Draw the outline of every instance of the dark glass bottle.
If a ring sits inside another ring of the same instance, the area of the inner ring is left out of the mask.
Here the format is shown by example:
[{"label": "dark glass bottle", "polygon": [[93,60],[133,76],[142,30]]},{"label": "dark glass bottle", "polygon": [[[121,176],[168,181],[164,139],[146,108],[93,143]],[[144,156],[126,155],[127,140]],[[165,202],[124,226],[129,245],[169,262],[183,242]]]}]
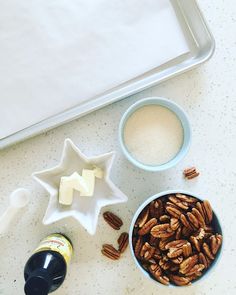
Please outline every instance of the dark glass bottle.
[{"label": "dark glass bottle", "polygon": [[25,295],[46,295],[54,291],[60,287],[64,280],[66,275],[68,265],[70,261],[72,254],[73,249],[70,241],[64,236],[60,234],[53,234],[44,239],[31,257],[30,257],[25,266],[24,272],[25,282]]}]

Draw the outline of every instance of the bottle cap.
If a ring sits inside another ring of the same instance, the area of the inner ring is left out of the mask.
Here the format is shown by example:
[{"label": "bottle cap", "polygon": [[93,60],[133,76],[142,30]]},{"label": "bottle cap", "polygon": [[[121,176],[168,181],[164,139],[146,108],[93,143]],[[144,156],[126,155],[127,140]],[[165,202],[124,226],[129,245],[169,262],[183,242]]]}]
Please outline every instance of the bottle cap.
[{"label": "bottle cap", "polygon": [[51,281],[47,274],[48,273],[46,273],[39,270],[34,272],[33,272],[31,276],[26,281],[24,290],[26,295],[48,295],[50,289]]}]

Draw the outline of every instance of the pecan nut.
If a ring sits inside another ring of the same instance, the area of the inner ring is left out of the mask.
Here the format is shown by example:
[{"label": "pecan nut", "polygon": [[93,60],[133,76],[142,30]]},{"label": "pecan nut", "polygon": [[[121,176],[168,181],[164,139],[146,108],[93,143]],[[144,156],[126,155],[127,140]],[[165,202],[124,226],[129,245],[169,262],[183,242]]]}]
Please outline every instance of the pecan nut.
[{"label": "pecan nut", "polygon": [[175,232],[171,229],[169,224],[168,223],[166,224],[162,224],[156,225],[153,227],[152,228],[150,232],[152,236],[156,237],[157,238],[167,238],[174,235]]},{"label": "pecan nut", "polygon": [[216,254],[218,251],[222,243],[222,236],[218,234],[214,235],[213,234],[210,238],[211,251],[213,255],[217,255]]},{"label": "pecan nut", "polygon": [[195,265],[194,265],[192,269],[185,274],[187,276],[191,276],[195,274],[198,274],[196,275],[201,276],[201,271],[205,268],[204,264],[197,264]]},{"label": "pecan nut", "polygon": [[141,251],[140,252],[140,257],[141,257],[146,260],[150,260],[155,252],[155,247],[152,247],[149,243],[145,242],[145,243],[142,247]]},{"label": "pecan nut", "polygon": [[101,251],[103,255],[113,260],[118,260],[120,257],[120,252],[113,247],[112,245],[108,244],[104,244],[102,249]]},{"label": "pecan nut", "polygon": [[196,198],[188,196],[183,194],[177,193],[175,196],[179,199],[190,204],[193,204],[197,202],[198,200]]},{"label": "pecan nut", "polygon": [[188,218],[191,223],[192,226],[197,229],[200,227],[198,220],[195,216],[195,215],[189,212],[187,214]]},{"label": "pecan nut", "polygon": [[185,274],[189,272],[194,266],[196,263],[197,265],[198,259],[198,255],[195,255],[191,256],[187,258],[180,264],[180,268],[179,272],[183,274]]},{"label": "pecan nut", "polygon": [[179,219],[179,218],[182,213],[182,211],[181,211],[176,207],[169,205],[166,207],[166,211],[172,216],[178,219]]},{"label": "pecan nut", "polygon": [[108,212],[104,212],[103,215],[104,219],[113,229],[118,230],[120,229],[123,224],[123,222],[118,216],[111,212],[107,211]]},{"label": "pecan nut", "polygon": [[119,246],[119,249],[120,253],[123,253],[126,249],[128,245],[129,241],[129,239],[128,241],[129,237],[128,233],[124,232],[120,235],[120,236],[117,241]]},{"label": "pecan nut", "polygon": [[195,167],[192,167],[188,168],[183,171],[184,177],[188,179],[192,179],[198,177],[200,174],[196,169]]},{"label": "pecan nut", "polygon": [[139,228],[143,227],[146,222],[147,222],[149,215],[149,208],[145,208],[141,213],[138,218],[135,224],[135,226],[139,227]]},{"label": "pecan nut", "polygon": [[201,250],[201,244],[199,240],[194,236],[191,236],[190,239],[191,242],[197,251],[200,252]]},{"label": "pecan nut", "polygon": [[199,254],[199,262],[204,265],[205,269],[209,268],[210,264],[211,264],[211,260],[205,255],[201,252]]},{"label": "pecan nut", "polygon": [[172,217],[170,220],[170,226],[173,231],[175,231],[179,228],[180,224],[180,223],[179,219]]},{"label": "pecan nut", "polygon": [[193,227],[192,229],[192,226],[189,221],[184,214],[181,214],[180,216],[180,220],[183,225],[191,231],[192,231]]},{"label": "pecan nut", "polygon": [[183,245],[182,249],[183,253],[183,256],[186,258],[192,255],[192,247],[190,243],[188,241],[187,243]]},{"label": "pecan nut", "polygon": [[141,250],[143,245],[143,241],[142,237],[139,237],[136,243],[134,248],[134,252],[136,257],[139,257],[140,253]]},{"label": "pecan nut", "polygon": [[214,260],[214,257],[210,249],[210,248],[207,243],[203,243],[203,246],[202,246],[204,254],[209,258],[209,259]]},{"label": "pecan nut", "polygon": [[169,279],[175,284],[179,286],[183,286],[191,284],[190,283],[190,282],[189,278],[184,277],[176,275],[169,275]]},{"label": "pecan nut", "polygon": [[151,219],[144,224],[142,228],[138,231],[138,234],[142,236],[145,235],[150,232],[150,231],[157,223],[157,219],[155,218],[153,218]]},{"label": "pecan nut", "polygon": [[169,201],[173,203],[173,204],[181,209],[186,210],[190,209],[189,208],[189,204],[186,202],[182,200],[181,200],[175,196],[171,195],[170,197],[169,195]]},{"label": "pecan nut", "polygon": [[170,221],[170,216],[166,215],[163,215],[159,217],[160,222],[165,222],[163,223],[168,222]]},{"label": "pecan nut", "polygon": [[204,219],[202,215],[199,211],[198,209],[194,208],[192,208],[192,213],[197,219],[201,228],[204,228],[206,224],[205,223]]}]

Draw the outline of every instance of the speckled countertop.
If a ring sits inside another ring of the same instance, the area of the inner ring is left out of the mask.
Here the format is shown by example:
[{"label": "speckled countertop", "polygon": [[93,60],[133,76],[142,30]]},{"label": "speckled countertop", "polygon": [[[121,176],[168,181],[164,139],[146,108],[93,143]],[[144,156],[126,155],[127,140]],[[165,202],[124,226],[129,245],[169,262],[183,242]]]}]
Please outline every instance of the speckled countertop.
[{"label": "speckled countertop", "polygon": [[[53,232],[62,231],[72,239],[75,249],[75,255],[66,280],[63,286],[55,295],[79,295],[108,294],[116,295],[137,294],[180,294],[197,295],[224,294],[231,295],[236,294],[235,270],[236,266],[236,200],[235,196],[236,170],[236,85],[236,0],[222,0],[208,1],[200,0],[199,3],[204,12],[216,40],[216,52],[212,59],[203,66],[153,88],[102,109],[87,116],[0,152],[0,214],[7,205],[7,197],[11,191],[20,186],[26,187],[32,190],[32,200],[24,214],[18,218],[8,235],[0,241],[1,260],[0,265],[0,294],[9,295],[23,295],[23,265],[42,237]],[[129,251],[117,262],[109,261],[100,254],[101,245],[105,242],[115,242],[118,234],[108,227],[100,216],[97,234],[92,238],[73,220],[62,221],[50,226],[43,226],[41,222],[48,202],[48,197],[44,190],[31,179],[32,172],[53,166],[60,160],[63,142],[68,136],[88,155],[97,154],[117,149],[117,157],[112,173],[113,180],[129,197],[129,202],[111,208],[125,220],[123,230],[128,230],[132,216],[139,204],[149,196],[166,189],[181,188],[196,192],[209,199],[218,213],[224,229],[224,248],[222,260],[208,278],[195,286],[182,289],[161,288],[143,277],[133,262]],[[117,134],[119,120],[123,112],[136,100],[150,95],[169,97],[185,108],[191,120],[193,131],[193,142],[188,156],[176,167],[168,171],[154,174],[140,171],[127,162],[119,150]],[[182,169],[190,165],[196,165],[202,174],[198,179],[186,182],[182,178]]]}]

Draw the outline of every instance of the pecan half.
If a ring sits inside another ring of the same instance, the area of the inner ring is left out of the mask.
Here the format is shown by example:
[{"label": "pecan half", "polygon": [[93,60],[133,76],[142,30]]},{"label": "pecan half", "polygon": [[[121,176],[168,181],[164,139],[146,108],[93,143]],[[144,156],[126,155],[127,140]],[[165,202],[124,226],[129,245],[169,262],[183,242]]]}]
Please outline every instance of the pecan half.
[{"label": "pecan half", "polygon": [[180,257],[177,257],[170,260],[175,264],[177,264],[177,265],[182,263],[183,259],[184,259],[183,256],[178,256]]},{"label": "pecan half", "polygon": [[195,216],[195,215],[189,212],[187,214],[189,220],[194,227],[194,228],[198,229],[200,226],[198,220]]},{"label": "pecan half", "polygon": [[138,234],[142,236],[145,235],[150,232],[150,231],[157,223],[157,219],[155,218],[153,218],[151,219],[145,223],[142,227],[138,232]]},{"label": "pecan half", "polygon": [[187,243],[183,245],[182,249],[184,257],[186,258],[192,255],[192,247],[190,243],[188,241]]},{"label": "pecan half", "polygon": [[194,236],[191,236],[190,239],[191,242],[198,252],[202,251],[201,250],[201,244],[199,240]]},{"label": "pecan half", "polygon": [[118,230],[120,229],[123,224],[123,222],[118,216],[111,212],[107,211],[108,212],[104,212],[103,215],[104,219],[113,229]]},{"label": "pecan half", "polygon": [[148,243],[146,241],[142,248],[140,252],[140,257],[145,258],[143,259],[147,260],[151,259],[155,251],[155,247],[153,247]]},{"label": "pecan half", "polygon": [[120,235],[120,236],[117,241],[118,242],[119,248],[120,253],[123,253],[126,249],[128,245],[129,241],[128,242],[129,237],[128,233],[124,232]]},{"label": "pecan half", "polygon": [[193,204],[197,202],[197,199],[193,197],[188,196],[183,194],[177,193],[175,196],[179,199],[190,204]]},{"label": "pecan half", "polygon": [[212,253],[211,252],[210,248],[207,243],[203,243],[202,249],[203,247],[203,252],[204,252],[206,256],[212,260],[214,260],[214,257]]},{"label": "pecan half", "polygon": [[159,217],[160,222],[169,222],[170,220],[170,216],[166,215],[163,215]]},{"label": "pecan half", "polygon": [[108,244],[104,244],[102,249],[101,251],[103,255],[113,260],[118,260],[120,257],[120,252],[113,247],[112,245]]},{"label": "pecan half", "polygon": [[210,264],[211,264],[211,260],[205,255],[201,252],[199,254],[199,262],[204,265],[205,269],[209,268]]},{"label": "pecan half", "polygon": [[210,204],[209,201],[205,200],[204,200],[202,204],[203,210],[205,214],[206,219],[206,223],[209,224],[211,223],[213,216],[213,212]]},{"label": "pecan half", "polygon": [[139,257],[139,255],[143,245],[143,241],[142,237],[139,237],[136,243],[134,248],[134,252],[136,257]]},{"label": "pecan half", "polygon": [[179,228],[180,224],[179,219],[172,217],[170,220],[170,226],[173,231],[175,231]]},{"label": "pecan half", "polygon": [[183,286],[188,285],[190,284],[190,280],[187,278],[175,275],[169,275],[169,279],[174,283],[179,286]]},{"label": "pecan half", "polygon": [[171,266],[171,262],[164,257],[159,261],[159,266],[164,270],[168,270]]},{"label": "pecan half", "polygon": [[191,234],[193,230],[184,226],[182,229],[182,235],[185,237],[189,237]]},{"label": "pecan half", "polygon": [[165,285],[169,285],[169,278],[166,276],[160,276],[158,277],[159,276],[155,277],[159,282]]},{"label": "pecan half", "polygon": [[218,234],[214,235],[213,234],[210,238],[211,251],[213,255],[217,255],[216,254],[218,251],[222,243],[222,236]]},{"label": "pecan half", "polygon": [[151,273],[154,277],[158,276],[158,277],[162,275],[162,271],[159,265],[157,264],[151,264],[149,267],[149,269]]},{"label": "pecan half", "polygon": [[166,211],[172,216],[178,219],[182,213],[182,211],[181,211],[177,208],[176,208],[173,206],[168,205],[166,208]]},{"label": "pecan half", "polygon": [[199,211],[198,209],[194,208],[192,208],[192,213],[197,219],[199,223],[200,227],[204,228],[205,227],[205,223],[204,219],[202,215]]},{"label": "pecan half", "polygon": [[150,234],[149,244],[156,247],[158,242],[158,238],[156,238],[151,235]]},{"label": "pecan half", "polygon": [[180,216],[180,220],[183,225],[191,231],[192,231],[192,225],[191,224],[184,214],[181,214]]},{"label": "pecan half", "polygon": [[135,224],[135,226],[139,227],[139,228],[143,227],[146,222],[147,222],[149,215],[149,208],[145,208],[140,214]]},{"label": "pecan half", "polygon": [[161,251],[165,251],[166,249],[165,248],[166,244],[167,244],[171,241],[173,240],[171,236],[170,238],[161,239],[159,243],[159,248]]},{"label": "pecan half", "polygon": [[162,224],[156,225],[153,227],[152,228],[150,232],[152,236],[156,237],[157,238],[167,238],[174,235],[175,232],[171,229],[169,224],[168,223],[166,224]]},{"label": "pecan half", "polygon": [[187,276],[191,276],[195,274],[199,274],[200,277],[201,275],[201,271],[205,268],[204,264],[197,264],[195,265],[194,265],[192,269],[185,274]]},{"label": "pecan half", "polygon": [[163,215],[164,211],[164,209],[162,201],[159,199],[160,200],[156,200],[151,202],[149,207],[150,213],[150,217],[153,218],[153,217],[158,218],[162,215]]},{"label": "pecan half", "polygon": [[173,241],[172,241],[166,244],[165,249],[167,250],[173,248],[183,248],[181,247],[187,243],[187,241],[185,240],[175,240]]},{"label": "pecan half", "polygon": [[177,240],[181,238],[182,232],[182,227],[179,227],[176,231],[175,237]]},{"label": "pecan half", "polygon": [[180,264],[180,268],[179,272],[183,274],[185,274],[189,272],[194,266],[196,263],[197,265],[198,259],[198,255],[195,255],[191,256],[187,258]]},{"label": "pecan half", "polygon": [[188,203],[182,200],[181,200],[175,196],[173,195],[172,194],[169,198],[169,202],[170,201],[175,205],[181,209],[186,210],[190,209],[189,208],[189,207]]},{"label": "pecan half", "polygon": [[200,174],[196,169],[195,167],[192,167],[188,168],[183,171],[184,177],[188,179],[192,179],[199,176]]}]

